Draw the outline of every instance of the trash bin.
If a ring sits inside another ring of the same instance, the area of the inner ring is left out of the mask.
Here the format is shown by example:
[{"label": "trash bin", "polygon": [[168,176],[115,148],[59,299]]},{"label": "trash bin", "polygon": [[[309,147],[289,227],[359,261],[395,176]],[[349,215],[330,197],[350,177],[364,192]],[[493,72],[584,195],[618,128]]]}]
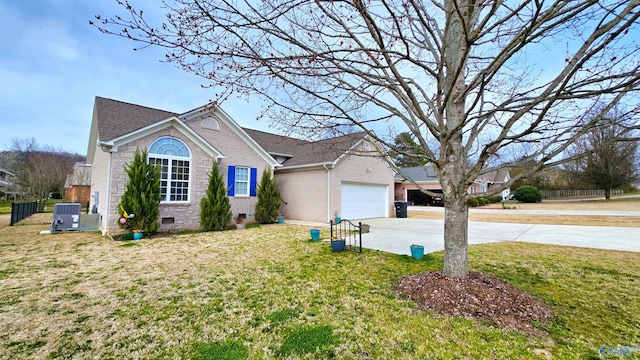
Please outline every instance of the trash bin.
[{"label": "trash bin", "polygon": [[408,203],[406,202],[395,202],[396,217],[399,218],[407,218],[407,211]]},{"label": "trash bin", "polygon": [[310,230],[311,240],[314,241],[319,241],[320,237],[320,230],[316,229],[312,229]]}]

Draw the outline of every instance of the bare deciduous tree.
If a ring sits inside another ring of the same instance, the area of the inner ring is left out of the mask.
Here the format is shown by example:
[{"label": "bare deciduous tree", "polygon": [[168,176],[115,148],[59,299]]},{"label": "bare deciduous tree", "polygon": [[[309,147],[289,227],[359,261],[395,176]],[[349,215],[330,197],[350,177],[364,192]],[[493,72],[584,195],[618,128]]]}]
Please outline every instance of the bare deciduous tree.
[{"label": "bare deciduous tree", "polygon": [[[638,111],[638,89],[640,84],[639,49],[634,33],[640,14],[640,0],[572,1],[362,0],[340,1],[306,0],[280,1],[177,0],[167,5],[166,22],[155,25],[127,2],[122,3],[127,14],[108,19],[96,16],[99,30],[168,49],[166,59],[187,71],[207,79],[221,102],[232,94],[257,94],[267,103],[264,114],[283,128],[305,134],[335,123],[351,122],[392,150],[393,136],[387,138],[372,132],[380,124],[412,134],[441,181],[445,203],[445,275],[460,278],[468,275],[467,252],[468,187],[483,173],[491,171],[497,157],[522,144],[534,149],[526,160],[537,160],[529,172],[561,163],[564,150],[618,103],[624,102],[628,108]],[[607,104],[595,118],[585,122],[583,118],[596,103]]]},{"label": "bare deciduous tree", "polygon": [[37,211],[43,211],[50,193],[57,190],[63,195],[66,177],[73,171],[73,165],[77,162],[84,161],[84,157],[77,154],[72,154],[68,152],[48,146],[40,147],[34,138],[28,139],[21,139],[13,138],[12,150],[16,155],[16,174],[21,185],[28,189],[29,194],[38,201],[38,207]]},{"label": "bare deciduous tree", "polygon": [[612,189],[630,184],[637,179],[636,166],[636,159],[638,148],[638,141],[619,141],[620,137],[624,137],[626,126],[632,126],[631,122],[625,119],[626,115],[618,109],[614,109],[605,118],[601,120],[582,137],[575,142],[569,150],[570,154],[585,154],[585,156],[579,157],[573,162],[573,167],[576,174],[587,183],[598,189],[604,189],[606,199],[610,199]]}]

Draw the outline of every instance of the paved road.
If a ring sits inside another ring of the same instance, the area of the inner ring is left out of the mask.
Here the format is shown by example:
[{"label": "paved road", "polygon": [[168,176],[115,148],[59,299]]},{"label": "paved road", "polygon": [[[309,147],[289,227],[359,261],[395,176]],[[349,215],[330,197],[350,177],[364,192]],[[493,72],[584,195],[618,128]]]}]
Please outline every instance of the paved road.
[{"label": "paved road", "polygon": [[[498,209],[476,208],[469,209],[469,213],[489,213],[512,214],[521,215],[525,214],[532,215],[564,215],[587,216],[635,216],[640,217],[640,211],[613,211],[591,210],[536,210],[514,209]],[[444,207],[425,206],[409,206],[408,210],[414,211],[433,212],[444,213]]]}]

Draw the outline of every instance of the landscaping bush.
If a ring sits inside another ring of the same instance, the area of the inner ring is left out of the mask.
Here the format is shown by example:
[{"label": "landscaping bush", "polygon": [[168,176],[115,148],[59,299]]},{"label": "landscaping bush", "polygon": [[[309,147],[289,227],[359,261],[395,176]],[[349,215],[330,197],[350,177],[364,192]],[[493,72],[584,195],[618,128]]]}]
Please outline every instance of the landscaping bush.
[{"label": "landscaping bush", "polygon": [[262,177],[257,189],[257,193],[258,201],[255,207],[255,218],[258,223],[267,224],[276,222],[278,216],[280,204],[280,192],[274,179],[273,179],[269,170],[265,168],[263,172]]},{"label": "landscaping bush", "polygon": [[479,203],[478,199],[474,198],[470,198],[472,199],[468,199],[467,203],[469,207],[476,207],[480,204]]},{"label": "landscaping bush", "polygon": [[497,203],[502,201],[503,199],[501,195],[493,195],[489,197],[488,196],[488,200],[491,202],[489,203]]},{"label": "landscaping bush", "polygon": [[229,200],[222,176],[219,172],[216,162],[213,162],[212,169],[209,174],[209,182],[205,197],[201,199],[200,205],[201,207],[200,224],[202,231],[219,231],[224,230],[227,225],[230,224],[232,214]]},{"label": "landscaping bush", "polygon": [[[147,150],[136,149],[133,160],[129,163],[125,164],[125,170],[128,176],[128,180],[118,208],[121,218],[125,218],[127,223],[120,222],[123,226],[127,226],[132,230],[143,230],[147,233],[154,233],[158,230],[159,206],[161,198],[160,191],[160,167],[147,162]],[[135,214],[133,218],[127,219],[129,214]]]},{"label": "landscaping bush", "polygon": [[529,203],[535,203],[541,201],[542,197],[540,190],[535,187],[526,185],[518,187],[514,193],[514,198],[520,202]]},{"label": "landscaping bush", "polygon": [[486,198],[479,198],[478,201],[479,205],[482,206],[486,205],[490,203],[488,199]]}]

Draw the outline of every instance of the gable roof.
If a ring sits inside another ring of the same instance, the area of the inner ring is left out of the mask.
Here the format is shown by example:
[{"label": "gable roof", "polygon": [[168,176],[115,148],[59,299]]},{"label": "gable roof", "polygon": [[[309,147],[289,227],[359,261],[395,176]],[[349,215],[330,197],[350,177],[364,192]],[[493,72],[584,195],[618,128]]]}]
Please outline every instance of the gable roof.
[{"label": "gable roof", "polygon": [[122,136],[161,120],[178,115],[177,113],[152,108],[101,97],[95,97],[95,104],[96,114],[98,118],[98,130],[99,140],[104,141],[111,140]]},{"label": "gable roof", "polygon": [[407,167],[399,167],[400,173],[396,173],[395,178],[400,180],[404,180],[407,178],[411,179],[415,182],[428,182],[439,181],[432,166],[429,164],[423,166]]},{"label": "gable roof", "polygon": [[366,133],[362,132],[316,141],[307,141],[245,128],[244,130],[269,153],[273,156],[281,155],[290,158],[283,163],[282,169],[307,165],[332,164],[336,162],[348,151],[365,138]]},{"label": "gable roof", "polygon": [[478,178],[479,181],[482,181],[495,184],[501,184],[506,182],[505,179],[510,179],[510,174],[508,169],[504,168],[503,169],[493,170],[487,173],[480,175]]},{"label": "gable roof", "polygon": [[[94,111],[97,124],[92,123],[92,133],[89,146],[96,143],[112,147],[115,151],[119,145],[128,142],[164,127],[172,125],[177,127],[181,132],[186,133],[202,147],[209,148],[209,152],[219,157],[223,156],[189,127],[182,123],[195,116],[202,116],[202,112],[211,111],[217,113],[218,117],[225,122],[242,138],[268,161],[274,166],[281,166],[273,159],[278,158],[288,159],[282,164],[282,168],[302,167],[327,164],[334,165],[349,151],[366,137],[366,133],[362,132],[316,141],[307,141],[289,137],[246,128],[239,127],[222,109],[208,105],[181,114],[96,96]],[[95,136],[93,127],[96,125],[97,132]]]}]

